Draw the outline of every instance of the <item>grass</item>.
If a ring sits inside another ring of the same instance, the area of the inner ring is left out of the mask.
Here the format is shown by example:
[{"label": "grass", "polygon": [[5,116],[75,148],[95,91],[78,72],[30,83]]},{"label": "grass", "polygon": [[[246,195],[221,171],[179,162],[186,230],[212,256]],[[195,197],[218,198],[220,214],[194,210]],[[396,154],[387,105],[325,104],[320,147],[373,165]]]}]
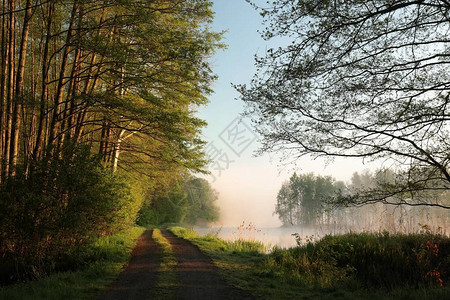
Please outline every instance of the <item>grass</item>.
[{"label": "grass", "polygon": [[151,293],[149,299],[174,299],[175,297],[177,283],[176,276],[174,269],[177,264],[177,261],[175,257],[171,246],[167,239],[162,235],[160,229],[155,228],[153,231],[152,238],[159,244],[162,253],[161,262],[159,267],[158,274],[155,286]]},{"label": "grass", "polygon": [[352,233],[335,236],[326,236],[315,243],[309,243],[303,246],[284,250],[275,249],[268,258],[268,266],[273,269],[280,270],[287,278],[305,285],[315,285],[323,287],[346,284],[358,284],[367,288],[385,288],[390,289],[400,287],[442,287],[450,281],[450,239],[444,236],[429,234],[397,234],[391,235],[387,233]]},{"label": "grass", "polygon": [[[450,292],[449,284],[450,260],[450,238],[426,234],[414,235],[365,234],[350,234],[338,236],[328,236],[315,243],[289,249],[279,249],[275,248],[270,251],[259,242],[237,240],[233,242],[224,241],[212,235],[200,236],[191,230],[179,227],[171,227],[170,230],[175,234],[191,241],[212,258],[229,284],[247,290],[262,299],[318,299],[447,299]],[[429,271],[439,271],[439,277],[443,282],[443,287],[439,289],[438,275]]]},{"label": "grass", "polygon": [[101,237],[93,244],[80,250],[77,260],[86,264],[86,266],[76,271],[58,272],[44,278],[29,282],[11,285],[0,288],[0,299],[71,299],[93,299],[99,296],[104,289],[115,279],[122,270],[123,265],[127,262],[140,234],[146,229],[142,227],[133,227],[112,236]]},{"label": "grass", "polygon": [[[210,256],[219,268],[222,275],[230,285],[249,291],[259,299],[399,299],[448,299],[450,278],[450,238],[441,236],[428,234],[409,235],[369,234],[348,234],[337,236],[328,236],[316,242],[289,249],[270,249],[260,242],[239,240],[233,241],[224,241],[213,235],[199,236],[194,231],[180,227],[170,227],[171,231],[178,236],[189,240]],[[76,259],[86,266],[75,271],[55,273],[45,278],[31,282],[12,285],[0,288],[0,299],[95,299],[115,279],[128,259],[131,251],[144,228],[135,227],[113,236],[100,238],[93,244],[82,250]],[[162,257],[156,284],[150,299],[175,299],[177,283],[174,269],[177,263],[170,244],[162,235],[160,229],[154,229],[153,237],[160,246]]]},{"label": "grass", "polygon": [[[255,276],[259,271],[259,266],[264,262],[266,255],[264,254],[268,249],[264,244],[257,242],[239,240],[233,241],[225,241],[220,239],[213,235],[199,236],[192,230],[181,227],[170,227],[169,229],[176,235],[190,241],[199,247],[199,249],[211,257],[218,267],[222,275],[228,283],[235,287],[254,292],[256,287],[259,283]],[[263,294],[256,293],[260,297]]]}]

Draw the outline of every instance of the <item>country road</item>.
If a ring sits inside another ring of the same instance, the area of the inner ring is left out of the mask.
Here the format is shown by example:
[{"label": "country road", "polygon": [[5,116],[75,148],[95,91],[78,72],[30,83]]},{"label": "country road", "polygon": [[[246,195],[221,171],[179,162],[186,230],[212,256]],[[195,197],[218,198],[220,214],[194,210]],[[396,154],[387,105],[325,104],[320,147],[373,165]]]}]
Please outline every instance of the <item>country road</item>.
[{"label": "country road", "polygon": [[[199,250],[198,247],[186,240],[175,236],[168,230],[162,229],[161,232],[170,243],[177,261],[178,262],[174,270],[176,275],[177,283],[174,287],[174,299],[255,299],[249,293],[229,286],[226,283],[219,274],[218,269],[213,263],[211,259]],[[99,299],[102,300],[117,300],[127,299],[131,300],[150,299],[155,284],[158,276],[158,269],[161,258],[161,251],[158,245],[152,238],[152,229],[147,229],[139,239],[136,246],[133,251],[129,262],[117,279],[105,292]]]},{"label": "country road", "polygon": [[140,236],[136,245],[132,252],[131,257],[123,272],[119,276],[116,280],[99,299],[102,300],[143,299],[147,299],[156,280],[158,268],[160,263],[161,252],[157,243],[152,238],[153,229],[148,229]]}]

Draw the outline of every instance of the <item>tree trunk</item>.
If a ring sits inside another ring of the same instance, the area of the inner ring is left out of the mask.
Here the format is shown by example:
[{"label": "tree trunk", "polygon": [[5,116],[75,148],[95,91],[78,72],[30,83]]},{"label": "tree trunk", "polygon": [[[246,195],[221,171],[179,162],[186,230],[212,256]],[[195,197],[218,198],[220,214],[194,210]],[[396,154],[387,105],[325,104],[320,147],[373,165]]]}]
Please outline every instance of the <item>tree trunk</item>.
[{"label": "tree trunk", "polygon": [[34,159],[38,161],[41,156],[42,150],[44,143],[45,132],[46,110],[46,103],[48,95],[48,90],[49,66],[49,48],[51,37],[51,32],[53,17],[55,2],[52,0],[49,4],[48,13],[47,23],[46,36],[42,58],[42,77],[41,94],[40,111],[36,142],[33,154]]},{"label": "tree trunk", "polygon": [[123,141],[123,135],[125,132],[125,130],[123,129],[119,129],[118,135],[116,143],[114,143],[113,158],[113,163],[112,161],[113,168],[113,172],[114,174],[117,170],[119,158],[121,150],[121,144]]},{"label": "tree trunk", "polygon": [[7,59],[8,55],[7,38],[7,34],[6,9],[6,0],[2,0],[2,15],[1,48],[1,62],[0,85],[0,158],[0,166],[1,174],[0,179],[2,183],[6,175],[4,172],[4,168],[5,160],[4,153],[6,138],[6,121],[7,105],[6,86],[8,74],[7,73]]},{"label": "tree trunk", "polygon": [[5,157],[4,170],[5,178],[8,178],[9,174],[10,160],[10,155],[12,136],[12,125],[13,118],[12,118],[14,107],[14,81],[15,59],[15,18],[14,14],[15,2],[14,0],[9,0],[9,24],[8,28],[9,32],[8,34],[9,38],[8,61],[8,69],[7,92],[7,121],[5,138],[4,159]]},{"label": "tree trunk", "polygon": [[54,99],[53,115],[51,121],[50,128],[49,143],[54,147],[56,143],[56,140],[58,132],[58,127],[60,123],[61,105],[63,95],[63,91],[64,79],[68,63],[69,54],[69,50],[72,39],[73,33],[73,26],[76,18],[78,7],[78,2],[79,1],[75,0],[73,4],[71,17],[65,43],[64,50],[62,57],[58,83],[56,93]]},{"label": "tree trunk", "polygon": [[15,177],[17,163],[19,143],[19,136],[21,119],[23,96],[23,82],[25,65],[27,48],[28,43],[29,23],[32,15],[31,4],[31,0],[27,0],[23,25],[23,29],[22,34],[19,51],[19,57],[16,82],[15,99],[14,112],[12,125],[12,129],[11,138],[12,136],[10,155],[10,167],[9,172],[11,177]]}]

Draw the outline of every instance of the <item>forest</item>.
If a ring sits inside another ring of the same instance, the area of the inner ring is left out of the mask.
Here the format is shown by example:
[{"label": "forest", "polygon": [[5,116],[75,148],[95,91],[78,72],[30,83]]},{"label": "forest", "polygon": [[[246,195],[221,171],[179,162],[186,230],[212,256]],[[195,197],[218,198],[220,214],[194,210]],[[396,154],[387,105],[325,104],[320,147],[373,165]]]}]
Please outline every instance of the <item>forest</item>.
[{"label": "forest", "polygon": [[[203,142],[198,135],[205,122],[194,115],[197,107],[206,103],[211,83],[215,78],[207,59],[222,47],[221,34],[208,29],[213,16],[210,1],[93,1],[75,0],[65,1],[5,0],[1,2],[0,73],[0,277],[1,283],[39,277],[55,269],[74,268],[66,263],[76,250],[102,236],[113,234],[135,223],[141,209],[139,223],[159,221],[145,218],[146,212],[156,211],[161,222],[186,220],[195,223],[198,217],[208,220],[217,218],[216,197],[206,181],[194,178],[190,172],[203,172],[206,161],[202,153]],[[190,207],[200,207],[199,200],[212,208],[198,213]],[[173,206],[178,210],[168,217],[174,208],[164,206],[169,198],[176,202]]]},{"label": "forest", "polygon": [[[373,172],[366,170],[360,173],[354,172],[350,182],[337,181],[333,177],[316,175],[312,173],[304,174],[294,173],[281,187],[278,193],[275,211],[283,225],[307,228],[319,228],[322,232],[337,234],[350,232],[378,232],[387,231],[393,233],[416,233],[424,230],[447,235],[450,227],[450,216],[447,211],[439,207],[416,205],[388,205],[378,202],[367,203],[363,205],[345,205],[356,195],[362,191],[377,190],[388,184],[395,185],[396,177],[401,176],[390,170],[380,170]],[[435,203],[448,204],[450,200],[447,192],[430,192],[429,197],[433,197]]]}]

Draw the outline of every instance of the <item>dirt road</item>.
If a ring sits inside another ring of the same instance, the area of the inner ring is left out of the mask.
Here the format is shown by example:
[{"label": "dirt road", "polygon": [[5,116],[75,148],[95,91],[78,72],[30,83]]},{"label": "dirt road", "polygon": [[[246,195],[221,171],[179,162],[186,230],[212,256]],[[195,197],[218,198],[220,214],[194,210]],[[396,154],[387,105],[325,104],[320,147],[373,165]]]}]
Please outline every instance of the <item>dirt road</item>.
[{"label": "dirt road", "polygon": [[162,230],[162,234],[171,244],[178,263],[175,269],[176,275],[179,285],[177,292],[177,299],[254,299],[249,294],[229,286],[225,282],[219,275],[218,270],[209,257],[204,254],[194,245],[188,241],[177,237],[167,230]]},{"label": "dirt road", "polygon": [[[163,235],[170,243],[178,263],[174,270],[176,274],[177,284],[174,288],[175,299],[197,299],[202,300],[215,299],[254,299],[250,294],[244,291],[228,286],[218,273],[218,270],[209,257],[204,254],[194,245],[188,241],[177,237],[165,229],[161,230]],[[161,255],[160,249],[158,245],[152,238],[152,230],[146,230],[139,239],[128,264],[124,270],[113,284],[99,299],[104,300],[128,299],[133,300],[150,299],[151,292],[156,282]]]},{"label": "dirt road", "polygon": [[158,245],[152,238],[152,230],[150,229],[145,231],[138,241],[132,252],[131,258],[124,270],[115,281],[99,299],[104,300],[147,299],[156,280],[161,257],[161,253]]}]

